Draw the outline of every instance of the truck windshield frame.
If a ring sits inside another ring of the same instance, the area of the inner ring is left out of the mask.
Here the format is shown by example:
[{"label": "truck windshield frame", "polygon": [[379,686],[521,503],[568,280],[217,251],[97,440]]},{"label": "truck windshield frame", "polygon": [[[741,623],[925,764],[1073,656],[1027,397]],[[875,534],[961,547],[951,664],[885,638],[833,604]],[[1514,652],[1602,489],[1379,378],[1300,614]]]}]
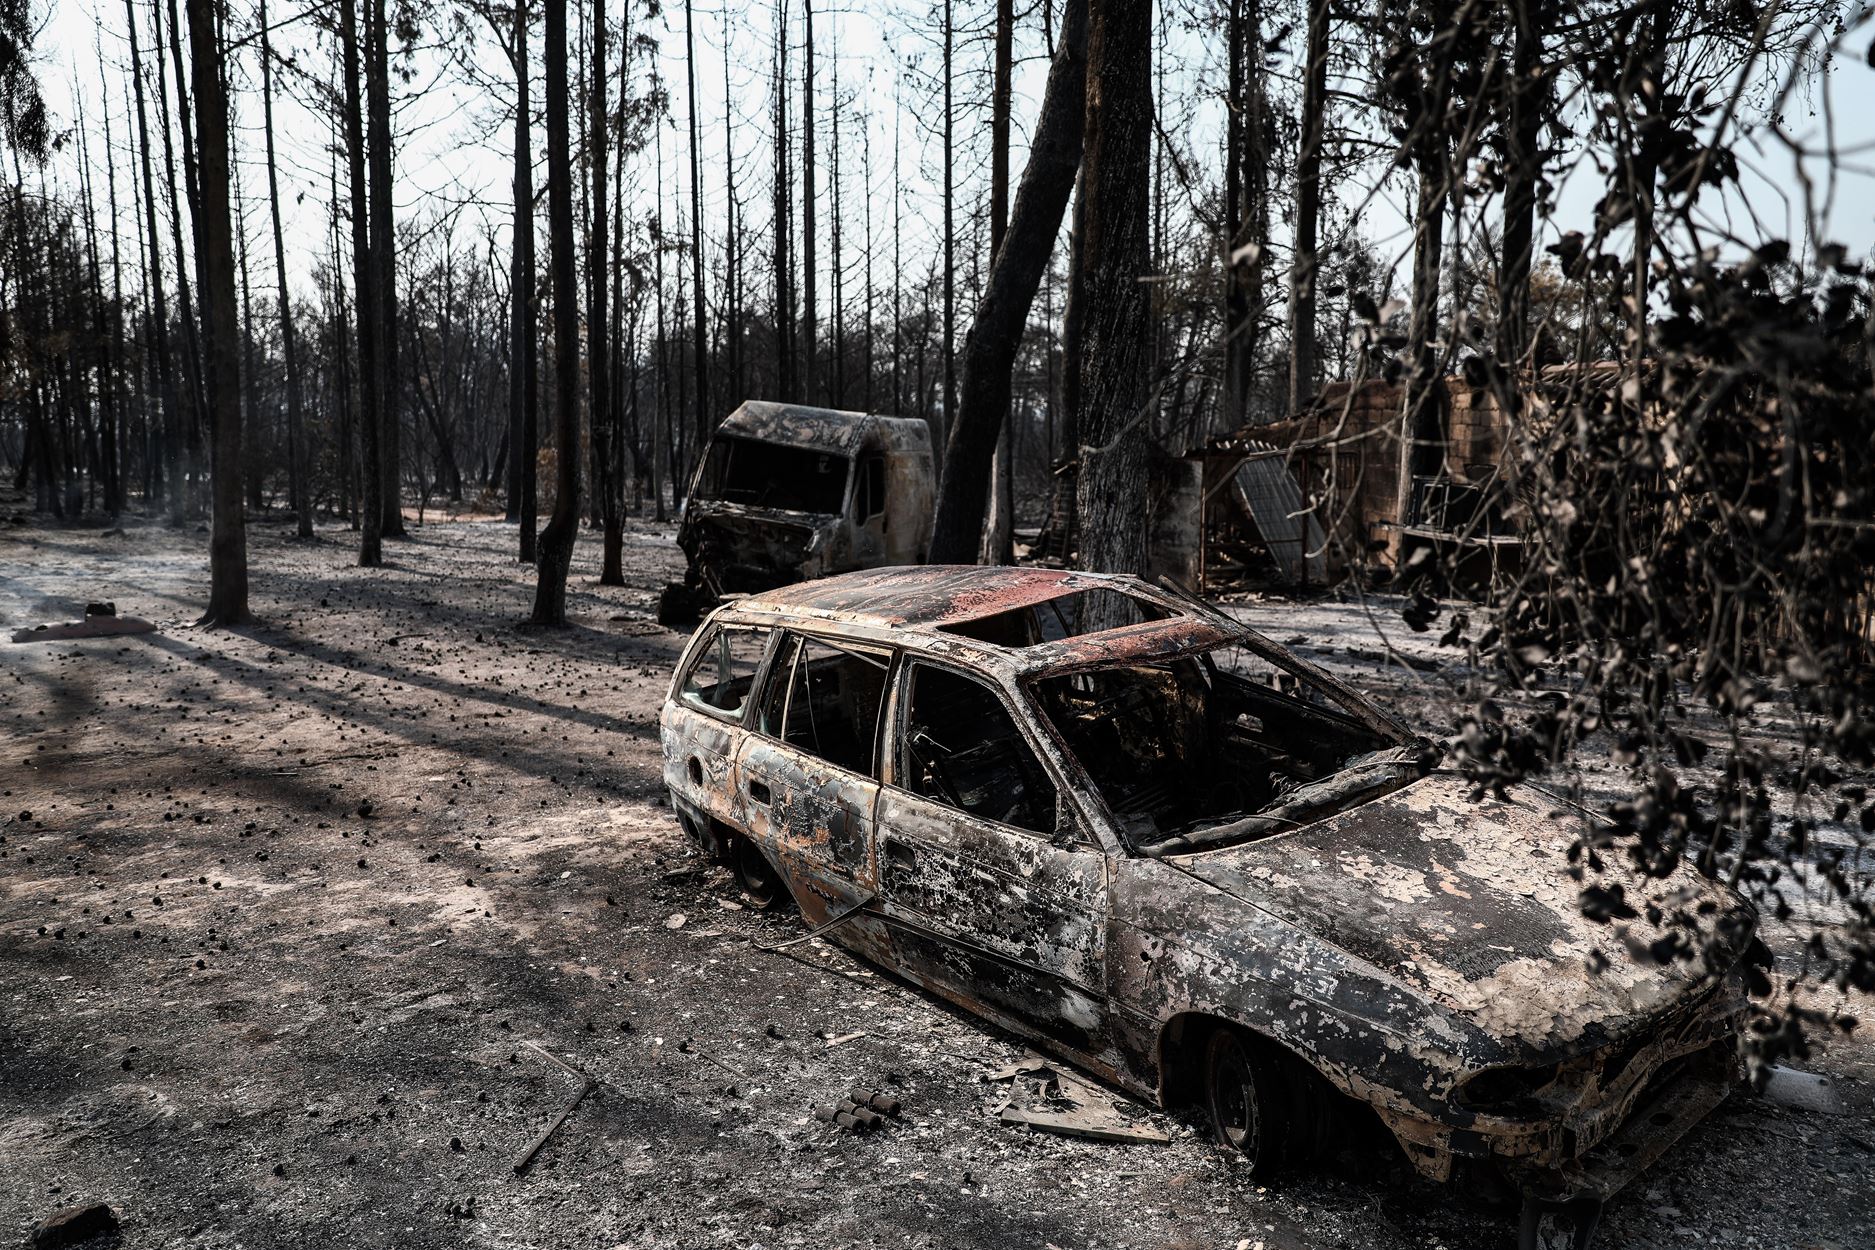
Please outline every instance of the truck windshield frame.
[{"label": "truck windshield frame", "polygon": [[767,510],[824,515],[844,514],[852,457],[840,452],[767,441],[733,434],[717,434],[697,480],[696,498]]}]

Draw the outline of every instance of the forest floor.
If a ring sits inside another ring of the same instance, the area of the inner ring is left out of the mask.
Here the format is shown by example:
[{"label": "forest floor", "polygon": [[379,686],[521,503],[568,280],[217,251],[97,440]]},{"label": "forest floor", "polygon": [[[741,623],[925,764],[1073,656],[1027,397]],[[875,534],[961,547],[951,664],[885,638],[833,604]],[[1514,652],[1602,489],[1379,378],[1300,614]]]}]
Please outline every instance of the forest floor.
[{"label": "forest floor", "polygon": [[[274,519],[250,527],[255,628],[219,633],[190,625],[206,599],[205,535],[129,521],[121,533],[20,521],[0,530],[0,1246],[22,1241],[49,1211],[99,1199],[117,1209],[126,1246],[828,1247],[1464,1248],[1512,1245],[1515,1214],[1417,1180],[1383,1149],[1355,1142],[1317,1172],[1259,1184],[1231,1167],[1191,1121],[1159,1116],[1170,1145],[1115,1145],[1044,1136],[994,1119],[1002,1088],[986,1077],[1023,1053],[1021,1045],[816,942],[773,954],[751,948],[795,934],[797,922],[743,908],[727,879],[689,855],[662,795],[656,715],[683,638],[655,624],[656,593],[680,568],[669,525],[630,524],[623,589],[596,586],[597,540],[581,533],[569,588],[570,630],[526,630],[533,571],[515,563],[513,525],[434,521],[387,545],[383,569],[356,568],[354,535],[333,526],[306,543]],[[1864,1035],[1810,1055],[1834,1109],[1739,1093],[1608,1209],[1600,1246],[1866,1247],[1875,1208],[1875,1052]],[[1360,604],[1242,607],[1244,614],[1409,708],[1423,673],[1387,664]],[[158,626],[142,636],[10,644],[12,629],[78,617],[97,598]],[[884,1087],[904,1101],[904,1118],[870,1137],[843,1136],[811,1115],[856,1084]],[[527,1043],[536,1042],[600,1082],[518,1178],[509,1165],[578,1088]]]}]

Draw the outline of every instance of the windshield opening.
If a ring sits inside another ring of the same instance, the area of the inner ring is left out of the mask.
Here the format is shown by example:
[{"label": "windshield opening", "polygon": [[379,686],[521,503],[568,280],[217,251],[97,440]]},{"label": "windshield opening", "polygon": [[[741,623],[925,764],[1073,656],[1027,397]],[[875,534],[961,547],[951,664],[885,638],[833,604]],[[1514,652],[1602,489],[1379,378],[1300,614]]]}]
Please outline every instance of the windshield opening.
[{"label": "windshield opening", "polygon": [[1426,771],[1418,747],[1381,734],[1351,716],[1328,690],[1239,642],[1193,656],[1086,670],[1042,680],[1034,687],[1041,709],[1090,776],[1136,851],[1150,856],[1197,849],[1278,833],[1345,808],[1409,781]]},{"label": "windshield opening", "polygon": [[837,453],[761,441],[740,436],[719,434],[712,443],[696,497],[780,510],[828,514],[843,512],[849,457]]}]

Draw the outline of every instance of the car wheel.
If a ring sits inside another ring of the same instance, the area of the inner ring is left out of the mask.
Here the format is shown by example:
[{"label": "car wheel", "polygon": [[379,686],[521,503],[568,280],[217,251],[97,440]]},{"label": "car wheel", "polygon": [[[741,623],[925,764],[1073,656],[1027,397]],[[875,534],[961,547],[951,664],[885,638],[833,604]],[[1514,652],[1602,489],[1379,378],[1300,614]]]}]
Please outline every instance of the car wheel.
[{"label": "car wheel", "polygon": [[1213,1032],[1207,1042],[1204,1066],[1206,1101],[1218,1145],[1242,1155],[1255,1175],[1272,1172],[1287,1160],[1288,1107],[1272,1057],[1240,1030],[1226,1027]]},{"label": "car wheel", "polygon": [[782,879],[759,846],[748,837],[737,837],[732,850],[732,868],[739,887],[758,910],[775,910],[785,905],[791,898]]}]

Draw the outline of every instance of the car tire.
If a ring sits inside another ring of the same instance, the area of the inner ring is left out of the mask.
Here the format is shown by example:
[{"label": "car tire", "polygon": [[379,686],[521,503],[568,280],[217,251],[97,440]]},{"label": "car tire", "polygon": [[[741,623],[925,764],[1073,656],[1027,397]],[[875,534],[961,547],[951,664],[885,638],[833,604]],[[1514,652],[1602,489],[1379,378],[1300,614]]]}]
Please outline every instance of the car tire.
[{"label": "car tire", "polygon": [[730,849],[730,864],[738,885],[755,910],[770,911],[784,909],[792,900],[785,882],[761,848],[749,837],[736,837]]},{"label": "car tire", "polygon": [[1269,1175],[1290,1161],[1291,1099],[1282,1082],[1286,1073],[1278,1055],[1238,1028],[1220,1027],[1207,1038],[1203,1071],[1205,1108],[1209,1112],[1215,1138],[1220,1146],[1239,1155],[1247,1162],[1253,1176]]}]

